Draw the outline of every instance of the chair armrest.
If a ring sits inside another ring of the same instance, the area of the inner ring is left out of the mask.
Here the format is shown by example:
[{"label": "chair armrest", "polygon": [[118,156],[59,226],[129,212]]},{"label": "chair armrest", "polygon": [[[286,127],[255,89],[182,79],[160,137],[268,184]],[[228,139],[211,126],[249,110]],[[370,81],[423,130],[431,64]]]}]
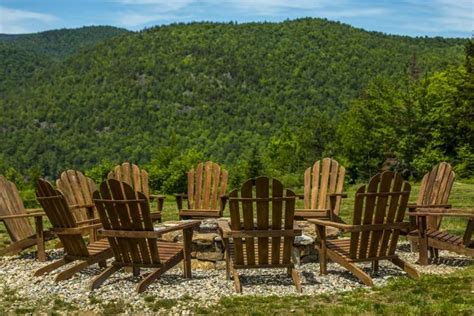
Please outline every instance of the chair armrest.
[{"label": "chair armrest", "polygon": [[150,196],[149,194],[150,200],[155,200],[153,199],[159,200],[163,200],[167,197],[163,195],[154,194],[150,194]]},{"label": "chair armrest", "polygon": [[60,235],[64,235],[81,234],[86,232],[90,232],[91,228],[92,229],[102,228],[102,224],[93,224],[91,225],[87,225],[78,227],[68,228],[51,228],[51,231],[55,234]]},{"label": "chair armrest", "polygon": [[419,209],[434,208],[451,208],[451,205],[449,204],[440,204],[422,205],[412,204],[408,204],[407,208],[411,210],[421,208]]},{"label": "chair armrest", "polygon": [[345,193],[331,193],[327,194],[327,196],[332,197],[336,197],[347,198],[348,195]]},{"label": "chair armrest", "polygon": [[218,226],[221,233],[222,238],[228,238],[232,237],[237,238],[256,237],[254,238],[263,237],[285,237],[302,236],[302,229],[295,222],[292,230],[286,229],[277,230],[273,230],[270,228],[267,230],[257,230],[259,229],[251,230],[244,230],[246,229],[238,230],[233,230],[231,229],[228,221],[224,220],[219,220],[221,221],[217,221]]},{"label": "chair armrest", "polygon": [[295,194],[295,196],[299,199],[304,199],[304,194]]},{"label": "chair armrest", "polygon": [[158,231],[157,229],[155,232],[160,234],[160,235],[174,231],[179,230],[183,230],[198,227],[201,223],[201,221],[197,220],[182,220],[177,225],[165,227],[163,228],[160,227]]},{"label": "chair armrest", "polygon": [[420,217],[437,216],[450,217],[469,218],[474,218],[474,213],[459,213],[453,212],[454,213],[430,211],[428,210],[426,211],[414,212],[409,214],[409,216],[416,217]]},{"label": "chair armrest", "polygon": [[310,219],[307,221],[315,224],[319,226],[330,226],[338,228],[345,232],[352,232],[373,231],[377,231],[389,229],[404,229],[409,227],[411,223],[405,222],[386,223],[380,224],[371,224],[351,225],[335,222],[329,220],[317,219]]},{"label": "chair armrest", "polygon": [[44,213],[31,213],[29,214],[20,214],[10,215],[0,216],[0,220],[14,219],[25,218],[31,217],[46,216],[46,214]]},{"label": "chair armrest", "polygon": [[329,226],[333,227],[338,228],[346,232],[351,231],[351,230],[354,226],[355,225],[350,225],[337,222],[334,222],[328,219],[329,220],[319,219],[308,219],[308,222],[312,223],[319,226]]},{"label": "chair armrest", "polygon": [[43,212],[43,208],[32,208],[30,209],[29,209],[24,210],[28,213],[30,213],[39,212],[39,211]]},{"label": "chair armrest", "polygon": [[201,221],[193,220],[187,220],[175,226],[169,227],[163,227],[158,230],[150,231],[139,231],[109,230],[101,229],[98,231],[98,235],[104,237],[114,237],[137,238],[158,238],[167,233],[178,230],[182,230],[191,229],[199,225]]},{"label": "chair armrest", "polygon": [[174,193],[176,194],[172,194],[177,198],[181,198],[186,199],[188,198],[188,195],[184,193]]},{"label": "chair armrest", "polygon": [[229,233],[232,231],[230,227],[229,222],[226,220],[218,220],[217,223],[219,229],[223,238],[227,238],[229,237]]}]

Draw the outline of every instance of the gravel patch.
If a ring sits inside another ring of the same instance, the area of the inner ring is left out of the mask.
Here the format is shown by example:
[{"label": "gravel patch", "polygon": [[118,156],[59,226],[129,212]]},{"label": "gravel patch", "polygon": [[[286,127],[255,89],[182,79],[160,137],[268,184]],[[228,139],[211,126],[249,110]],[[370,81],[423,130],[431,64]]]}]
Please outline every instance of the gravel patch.
[{"label": "gravel patch", "polygon": [[[133,277],[130,273],[120,272],[115,273],[97,290],[91,291],[87,289],[90,280],[102,270],[97,266],[89,267],[68,280],[57,283],[53,281],[57,273],[68,266],[41,277],[33,277],[34,270],[47,264],[36,261],[32,253],[27,255],[0,258],[0,298],[11,289],[22,299],[11,304],[9,310],[40,304],[46,308],[54,308],[58,299],[65,304],[69,304],[79,311],[87,311],[98,312],[103,311],[108,302],[120,302],[128,312],[156,312],[160,310],[154,303],[166,299],[171,299],[171,312],[182,312],[195,305],[208,306],[215,304],[221,297],[235,295],[233,281],[225,279],[225,270],[205,270],[201,269],[193,270],[193,279],[184,279],[180,265],[169,271],[151,285],[145,293],[139,294],[135,293],[135,288],[141,277]],[[348,291],[366,287],[345,269],[334,263],[328,263],[328,275],[319,276],[319,263],[307,263],[298,267],[302,281],[303,295],[307,295]],[[298,295],[292,281],[283,269],[265,269],[261,270],[241,270],[240,272],[244,295],[276,296]],[[440,251],[440,261],[426,266],[414,265],[423,274],[447,274],[473,263],[472,259],[444,251]],[[379,270],[373,277],[375,285],[383,285],[392,277],[400,277],[406,274],[388,261],[381,261]],[[398,253],[402,259],[414,264],[419,254],[409,252],[408,243],[399,243]],[[47,253],[50,257],[47,263],[62,257],[62,251],[52,250]],[[360,264],[366,271],[370,271],[370,264]],[[142,269],[142,276],[151,270]]]}]

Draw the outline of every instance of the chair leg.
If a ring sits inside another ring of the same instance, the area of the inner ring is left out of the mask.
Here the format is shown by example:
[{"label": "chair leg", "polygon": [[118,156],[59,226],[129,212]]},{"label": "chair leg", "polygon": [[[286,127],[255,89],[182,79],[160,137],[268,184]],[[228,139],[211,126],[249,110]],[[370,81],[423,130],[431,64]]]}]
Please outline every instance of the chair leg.
[{"label": "chair leg", "polygon": [[80,261],[80,262],[68,269],[59,273],[56,277],[54,281],[57,282],[69,279],[70,278],[76,273],[89,266],[90,264],[89,262],[85,261]]},{"label": "chair leg", "polygon": [[165,271],[162,270],[162,269],[158,269],[154,271],[146,277],[137,285],[136,289],[137,293],[141,293],[147,289],[150,284],[161,276]]},{"label": "chair leg", "polygon": [[319,258],[320,266],[320,275],[324,275],[327,274],[327,256],[326,235],[325,226],[316,225],[316,230],[319,241],[319,245],[317,245],[317,249]]},{"label": "chair leg", "polygon": [[397,257],[398,258],[391,259],[390,261],[405,271],[408,275],[410,277],[417,280],[420,279],[420,275],[418,271],[415,268],[415,267],[408,263]]},{"label": "chair leg", "polygon": [[35,216],[35,229],[36,233],[37,251],[37,257],[40,262],[44,262],[46,261],[45,242],[43,224],[42,218],[41,216],[37,216],[36,218]]},{"label": "chair leg", "polygon": [[328,249],[327,250],[328,255],[331,260],[336,262],[348,270],[367,286],[372,286],[374,285],[371,277],[355,264],[346,260],[346,259],[338,255],[334,252]]},{"label": "chair leg", "polygon": [[231,261],[230,255],[230,251],[229,240],[227,239],[223,239],[224,246],[225,250],[225,254],[226,272],[226,279],[229,280],[231,279],[231,265],[230,261]]},{"label": "chair leg", "polygon": [[295,268],[290,268],[291,270],[291,275],[296,288],[299,293],[303,292],[302,291],[301,282],[299,274]]},{"label": "chair leg", "polygon": [[132,273],[134,277],[138,277],[140,274],[140,267],[133,267],[132,269]]},{"label": "chair leg", "polygon": [[24,249],[37,245],[37,243],[36,239],[25,239],[20,241],[14,242],[5,248],[1,249],[0,252],[0,256],[7,255],[15,255],[19,253]]},{"label": "chair leg", "polygon": [[372,260],[372,272],[374,275],[377,271],[378,273],[379,267],[379,262],[378,260],[374,260],[373,262]]},{"label": "chair leg", "polygon": [[99,288],[105,281],[108,277],[120,269],[122,267],[120,267],[113,265],[112,266],[108,268],[92,280],[89,286],[89,289],[92,290]]},{"label": "chair leg", "polygon": [[432,259],[436,258],[435,257],[434,249],[431,247],[429,247],[429,257]]},{"label": "chair leg", "polygon": [[38,269],[34,272],[34,276],[40,276],[46,273],[48,273],[55,270],[60,267],[70,262],[70,261],[67,260],[63,258],[63,259],[58,260],[43,267]]},{"label": "chair leg", "polygon": [[242,288],[239,276],[236,270],[237,269],[232,269],[232,275],[233,275],[235,291],[240,294],[242,293]]}]

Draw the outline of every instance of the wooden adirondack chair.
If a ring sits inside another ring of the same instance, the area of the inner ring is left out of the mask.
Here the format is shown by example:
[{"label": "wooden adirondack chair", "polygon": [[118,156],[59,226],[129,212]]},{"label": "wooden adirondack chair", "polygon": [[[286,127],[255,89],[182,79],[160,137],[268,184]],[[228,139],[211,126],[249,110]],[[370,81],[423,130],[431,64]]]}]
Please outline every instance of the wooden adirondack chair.
[{"label": "wooden adirondack chair", "polygon": [[347,196],[343,192],[344,179],[345,173],[345,168],[339,164],[336,160],[329,158],[325,158],[321,161],[316,161],[312,167],[307,168],[304,174],[304,195],[298,195],[299,199],[304,199],[304,209],[295,209],[295,219],[304,220],[311,218],[320,218],[324,217],[336,220],[339,214],[342,198]]},{"label": "wooden adirondack chair", "polygon": [[70,278],[76,273],[92,264],[99,263],[100,266],[105,267],[107,259],[113,255],[107,240],[101,240],[92,242],[87,245],[82,234],[96,228],[100,228],[100,224],[95,223],[95,220],[88,220],[80,222],[76,221],[71,208],[61,191],[55,190],[47,180],[39,179],[37,185],[36,196],[53,226],[52,230],[59,238],[64,247],[65,254],[63,258],[39,269],[35,271],[34,275],[39,276],[52,271],[64,265],[74,261],[79,261],[75,265],[59,273],[55,279],[56,282]]},{"label": "wooden adirondack chair", "polygon": [[142,192],[146,196],[149,201],[156,200],[157,202],[157,211],[152,214],[152,219],[161,222],[162,212],[165,196],[159,195],[150,194],[148,183],[148,174],[145,170],[141,169],[135,164],[130,164],[129,162],[125,162],[120,165],[115,166],[113,171],[109,172],[108,179],[114,179],[126,183],[131,186],[134,190]]},{"label": "wooden adirondack chair", "polygon": [[[328,258],[346,268],[368,286],[373,286],[373,281],[369,275],[356,265],[357,262],[372,262],[373,269],[377,270],[379,260],[388,260],[401,268],[411,277],[415,279],[419,279],[419,274],[414,267],[400,259],[395,253],[400,230],[408,227],[409,223],[403,221],[411,189],[410,183],[404,181],[399,173],[386,171],[371,178],[369,184],[363,186],[358,189],[355,196],[353,224],[349,225],[321,219],[310,219],[309,222],[316,224],[316,229],[318,236],[318,242],[316,247],[319,252],[321,274],[327,274],[326,262]],[[351,233],[350,238],[335,240],[326,240],[325,229],[328,225]]]},{"label": "wooden adirondack chair", "polygon": [[[294,237],[301,234],[301,230],[294,227],[294,220],[295,194],[287,189],[286,194],[280,181],[273,179],[270,193],[270,180],[266,177],[259,177],[254,180],[247,180],[240,189],[240,198],[238,189],[234,190],[229,194],[230,226],[228,221],[218,221],[220,232],[226,248],[226,257],[227,279],[232,273],[234,280],[236,292],[241,293],[242,289],[237,269],[278,268],[287,268],[287,272],[292,277],[298,291],[301,292],[301,284],[298,272],[295,269],[291,259]],[[256,225],[254,220],[256,217]]]},{"label": "wooden adirondack chair", "polygon": [[[438,250],[448,250],[463,255],[474,257],[474,241],[471,239],[474,231],[474,209],[462,209],[428,208],[424,208],[417,211],[411,212],[409,216],[417,218],[418,230],[416,231],[419,245],[419,264],[424,265],[428,265],[428,250],[429,248],[432,257],[438,258]],[[427,223],[430,218],[435,218],[443,216],[464,218],[468,220],[467,226],[463,238],[438,229],[429,228]],[[415,238],[414,231],[410,235]]]},{"label": "wooden adirondack chair", "polygon": [[[0,175],[0,219],[4,224],[11,240],[11,244],[5,248],[0,250],[0,255],[13,255],[25,249],[35,246],[37,247],[37,256],[39,261],[46,261],[45,247],[44,242],[55,237],[50,231],[43,231],[43,217],[45,214],[41,208],[33,209],[25,209],[23,202],[17,189],[14,183],[10,182]],[[30,223],[29,218],[34,218],[35,224],[35,229]]]},{"label": "wooden adirondack chair", "polygon": [[75,210],[74,214],[76,221],[82,221],[94,218],[94,204],[92,198],[93,191],[96,191],[96,185],[92,179],[86,176],[79,171],[75,170],[68,170],[61,173],[60,178],[56,182],[57,187],[64,195],[68,204],[78,206]]},{"label": "wooden adirondack chair", "polygon": [[[410,213],[425,209],[436,208],[436,209],[443,208],[447,209],[452,207],[448,202],[448,201],[452,187],[454,182],[455,174],[450,164],[443,162],[437,165],[428,173],[424,176],[422,180],[418,197],[416,204],[409,205],[408,208]],[[439,230],[442,217],[440,216],[430,216],[426,218],[427,224],[427,228],[434,231]],[[417,216],[411,216],[410,218],[411,226],[409,230],[413,232],[407,237],[412,241],[416,241],[418,237],[418,232],[414,231],[419,227],[415,220]]]},{"label": "wooden adirondack chair", "polygon": [[[225,193],[227,188],[228,172],[216,163],[209,161],[205,163],[200,163],[188,172],[188,194],[176,194],[176,200],[180,219],[201,218],[215,218],[222,217],[226,202],[226,198]],[[188,199],[187,208],[183,209],[183,199]]]},{"label": "wooden adirondack chair", "polygon": [[[137,292],[142,292],[155,280],[162,274],[184,260],[184,273],[185,277],[191,278],[191,244],[193,232],[193,228],[199,225],[199,221],[187,221],[173,227],[167,227],[158,230],[154,230],[149,207],[149,202],[145,194],[139,191],[135,191],[127,184],[113,179],[109,179],[100,185],[100,194],[97,190],[94,194],[94,200],[104,229],[99,231],[100,236],[107,237],[114,253],[115,262],[92,281],[90,286],[91,290],[97,288],[113,273],[124,267],[132,267],[134,275],[139,275],[139,267],[152,268],[156,269],[137,285]],[[183,244],[157,240],[162,234],[177,230],[183,230]]]}]

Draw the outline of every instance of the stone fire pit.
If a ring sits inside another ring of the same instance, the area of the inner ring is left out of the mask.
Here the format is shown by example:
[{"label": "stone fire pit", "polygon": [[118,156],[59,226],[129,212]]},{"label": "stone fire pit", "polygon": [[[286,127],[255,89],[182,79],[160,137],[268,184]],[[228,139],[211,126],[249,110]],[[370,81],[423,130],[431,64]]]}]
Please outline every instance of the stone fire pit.
[{"label": "stone fire pit", "polygon": [[[192,246],[192,258],[201,261],[212,263],[217,266],[222,267],[224,263],[224,246],[218,231],[217,219],[207,219],[202,221],[201,225],[195,231],[193,235]],[[304,221],[295,221],[302,230],[303,235],[295,237],[293,259],[296,264],[316,262],[318,257],[314,247],[314,243],[316,238],[315,225],[309,223]],[[163,235],[162,239],[169,241],[180,241],[182,238],[181,230]],[[340,232],[336,229],[327,228],[327,237],[337,237]],[[171,221],[164,224],[166,226],[178,225],[177,221]]]}]

